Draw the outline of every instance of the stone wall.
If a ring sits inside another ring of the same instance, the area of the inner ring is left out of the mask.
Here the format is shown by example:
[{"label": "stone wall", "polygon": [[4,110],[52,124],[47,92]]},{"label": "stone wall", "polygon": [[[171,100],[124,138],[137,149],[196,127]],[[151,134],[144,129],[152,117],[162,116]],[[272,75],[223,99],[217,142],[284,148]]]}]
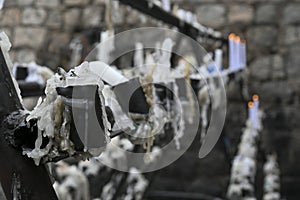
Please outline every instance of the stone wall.
[{"label": "stone wall", "polygon": [[[265,128],[262,138],[262,147],[268,151],[277,151],[282,172],[282,194],[288,195],[288,199],[297,199],[300,171],[300,161],[296,158],[300,158],[300,116],[299,112],[300,78],[300,0],[172,0],[184,8],[196,12],[199,20],[203,24],[221,31],[225,34],[234,32],[247,39],[248,49],[248,61],[250,72],[250,79],[249,84],[251,93],[258,93],[261,98],[261,104],[266,113]],[[104,0],[6,0],[4,9],[0,13],[0,29],[5,31],[9,35],[13,45],[12,56],[15,61],[25,62],[35,60],[54,69],[60,65],[68,65],[69,53],[68,44],[76,35],[92,28],[105,28],[104,17]],[[130,27],[141,26],[147,18],[143,17],[133,10],[121,6],[116,13],[122,17],[113,19],[116,26],[125,29]],[[240,128],[243,122],[236,115],[233,111],[241,109],[241,102],[230,102],[228,118],[233,124],[229,124],[234,128],[231,134],[238,135]],[[227,127],[227,132],[231,132],[230,127]]]},{"label": "stone wall", "polygon": [[[97,29],[98,31],[106,29],[105,22],[105,0],[5,0],[4,7],[0,12],[0,29],[6,32],[10,39],[13,46],[11,56],[14,61],[23,62],[37,61],[39,64],[48,66],[54,70],[59,66],[67,66],[69,61],[70,51],[69,45],[71,40],[78,35],[84,34],[88,35],[91,30]],[[120,9],[114,6],[114,17],[112,20],[115,26],[124,28],[136,24],[141,24],[146,22],[145,18],[140,17],[136,11],[123,7]]]}]

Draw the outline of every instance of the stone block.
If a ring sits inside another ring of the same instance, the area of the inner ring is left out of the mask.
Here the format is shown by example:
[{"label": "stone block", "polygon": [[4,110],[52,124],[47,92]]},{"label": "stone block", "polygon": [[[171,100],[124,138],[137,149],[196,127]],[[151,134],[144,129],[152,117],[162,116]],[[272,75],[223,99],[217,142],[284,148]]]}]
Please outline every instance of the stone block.
[{"label": "stone block", "polygon": [[58,29],[60,28],[62,23],[62,19],[61,12],[60,12],[56,10],[51,10],[53,11],[49,11],[48,16],[46,23],[47,26],[51,28],[55,28]]},{"label": "stone block", "polygon": [[19,50],[16,50],[15,54],[14,61],[21,63],[28,63],[36,60],[36,55],[34,51],[29,49],[23,49]]},{"label": "stone block", "polygon": [[258,6],[258,7],[256,11],[255,20],[257,23],[276,23],[278,20],[278,15],[277,8],[278,8],[276,4],[265,4]]},{"label": "stone block", "polygon": [[91,0],[94,2],[91,2],[95,5],[105,5],[105,0]]},{"label": "stone block", "polygon": [[251,27],[247,32],[247,36],[248,44],[255,46],[256,48],[263,47],[273,47],[277,45],[277,37],[278,31],[275,27],[271,26],[258,26],[254,27]]},{"label": "stone block", "polygon": [[88,4],[90,0],[64,0],[64,4],[67,6],[83,6]]},{"label": "stone block", "polygon": [[48,51],[52,53],[61,53],[62,50],[68,49],[68,45],[70,40],[70,35],[66,33],[58,32],[52,32],[49,41]]},{"label": "stone block", "polygon": [[13,47],[19,47],[23,46],[30,47],[36,49],[38,49],[42,44],[45,39],[46,33],[46,29],[42,28],[26,27],[17,27],[15,30]]},{"label": "stone block", "polygon": [[229,7],[229,18],[228,16],[229,22],[230,24],[239,23],[247,24],[252,22],[252,21],[254,17],[254,11],[252,6],[247,4],[238,4]]},{"label": "stone block", "polygon": [[196,8],[196,12],[198,19],[199,22],[204,25],[209,26],[213,28],[219,28],[223,26],[225,26],[226,20],[226,10],[225,5],[221,4],[211,4],[207,5],[202,5]]},{"label": "stone block", "polygon": [[273,104],[279,104],[277,103],[283,104],[287,104],[290,100],[293,94],[293,91],[287,81],[265,81],[267,82],[259,83],[252,83],[252,88],[256,93],[260,95],[260,99],[264,100],[264,102],[265,106]]},{"label": "stone block", "polygon": [[26,25],[39,25],[43,23],[44,23],[45,20],[47,15],[46,11],[44,9],[40,8],[34,9],[36,8],[26,8],[23,10],[22,19],[22,23]]},{"label": "stone block", "polygon": [[88,7],[83,10],[82,26],[87,27],[99,27],[101,22],[102,12],[102,7],[94,6],[90,6],[92,7]]},{"label": "stone block", "polygon": [[18,0],[18,5],[25,6],[27,6],[32,5],[34,0]]},{"label": "stone block", "polygon": [[124,8],[120,6],[118,1],[112,1],[112,23],[115,25],[122,25],[124,22],[125,18],[124,14],[125,16],[125,9],[122,9]]},{"label": "stone block", "polygon": [[271,75],[271,59],[268,57],[259,57],[250,64],[250,76],[255,80],[264,81],[270,79]]},{"label": "stone block", "polygon": [[285,31],[285,35],[284,40],[285,44],[289,45],[294,43],[298,41],[299,43],[300,41],[300,26],[286,26],[285,30],[283,31]]},{"label": "stone block", "polygon": [[20,24],[21,18],[21,14],[20,9],[16,8],[7,8],[2,11],[1,10],[0,19],[0,25],[2,26],[6,26],[13,27]]},{"label": "stone block", "polygon": [[36,5],[38,6],[50,8],[58,8],[60,5],[60,1],[58,0],[36,0]]},{"label": "stone block", "polygon": [[293,4],[289,4],[285,7],[283,13],[284,15],[283,20],[284,18],[284,23],[289,24],[295,23],[299,23],[300,21],[300,5],[299,3],[295,3]]},{"label": "stone block", "polygon": [[[125,9],[126,13],[125,22],[128,24],[134,24],[141,23],[141,19],[145,18],[144,15],[139,14],[139,12],[138,11],[133,9],[129,7],[126,7]],[[147,17],[145,21],[147,21],[150,19],[148,18]]]},{"label": "stone block", "polygon": [[287,67],[288,77],[291,78],[298,78],[300,75],[300,65],[299,67],[300,59],[300,55],[299,57],[300,51],[300,42],[297,42],[299,43],[295,43],[291,48],[290,47],[287,53]]},{"label": "stone block", "polygon": [[3,7],[8,7],[17,6],[18,4],[18,0],[7,0],[5,1],[4,2]]},{"label": "stone block", "polygon": [[284,66],[284,62],[282,56],[278,54],[274,55],[266,56],[263,56],[258,58],[253,61],[250,65],[250,74],[252,79],[262,81],[280,79],[284,78],[286,76]]},{"label": "stone block", "polygon": [[80,21],[80,10],[76,8],[71,8],[73,9],[68,9],[64,14],[64,29],[68,30],[72,30]]},{"label": "stone block", "polygon": [[280,79],[285,78],[286,74],[285,75],[284,62],[282,56],[278,55],[275,55],[270,58],[271,59],[272,69],[271,73],[272,79]]}]

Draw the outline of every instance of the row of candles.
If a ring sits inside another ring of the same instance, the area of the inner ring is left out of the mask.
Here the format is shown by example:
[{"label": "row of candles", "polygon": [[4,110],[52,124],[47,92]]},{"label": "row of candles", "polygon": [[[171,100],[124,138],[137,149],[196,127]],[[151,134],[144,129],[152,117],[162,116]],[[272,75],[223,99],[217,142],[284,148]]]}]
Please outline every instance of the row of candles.
[{"label": "row of candles", "polygon": [[259,109],[259,99],[258,95],[253,95],[252,100],[248,104],[249,110],[249,114],[247,122],[247,126],[243,133],[241,137],[241,141],[238,148],[238,152],[233,161],[231,172],[230,184],[228,188],[227,195],[228,199],[232,200],[239,199],[255,200],[254,189],[254,180],[256,172],[256,164],[257,144],[258,134],[260,130],[260,126],[257,124],[260,124],[261,117]]},{"label": "row of candles", "polygon": [[277,161],[277,156],[275,153],[267,156],[267,160],[264,165],[263,169],[264,173],[264,191],[263,200],[279,200],[281,199],[280,190],[280,172],[279,167]]},{"label": "row of candles", "polygon": [[[246,51],[246,42],[245,40],[241,40],[239,36],[238,36],[233,33],[232,32],[229,36],[229,43],[228,47],[229,55],[229,64],[228,69],[229,73],[230,73],[241,70],[247,66]],[[221,71],[225,68],[222,64],[223,60],[223,50],[221,49],[216,49],[214,52],[214,66],[220,71]]]},{"label": "row of candles", "polygon": [[229,67],[230,71],[236,71],[241,69],[242,68],[246,67],[246,42],[245,40],[241,40],[241,38],[233,33],[232,32],[229,36]]},{"label": "row of candles", "polygon": [[258,119],[259,111],[259,96],[257,95],[253,95],[252,99],[253,100],[248,102],[248,108],[249,120],[251,121],[251,125],[253,129],[259,129],[259,123]]}]

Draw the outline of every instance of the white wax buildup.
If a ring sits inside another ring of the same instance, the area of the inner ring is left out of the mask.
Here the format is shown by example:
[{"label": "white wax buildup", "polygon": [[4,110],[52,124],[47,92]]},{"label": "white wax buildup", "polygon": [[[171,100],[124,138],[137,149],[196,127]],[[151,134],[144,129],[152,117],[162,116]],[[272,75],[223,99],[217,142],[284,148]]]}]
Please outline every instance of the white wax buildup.
[{"label": "white wax buildup", "polygon": [[111,89],[111,87],[106,85],[103,90],[103,95],[105,99],[105,105],[109,107],[112,111],[113,112],[113,116],[118,116],[113,119],[115,119],[115,123],[113,127],[112,128],[113,131],[124,130],[134,130],[135,128],[133,124],[133,122],[123,111],[119,103],[116,98],[115,94],[114,93]]},{"label": "white wax buildup", "polygon": [[125,196],[122,198],[125,200],[133,200],[131,199],[138,200],[142,200],[144,191],[145,191],[148,185],[148,183],[147,179],[143,176],[141,172],[135,168],[130,168],[129,174],[127,180],[128,187],[127,188]]},{"label": "white wax buildup", "polygon": [[127,81],[129,80],[126,78],[120,73],[108,65],[103,62],[98,61],[94,61],[89,63],[89,67],[92,72],[96,74],[103,80],[109,84],[109,85],[114,86]]},{"label": "white wax buildup", "polygon": [[[101,77],[91,70],[91,67],[88,62],[84,62],[79,66],[67,73],[63,75],[56,74],[50,78],[47,82],[46,90],[45,91],[46,97],[42,103],[38,105],[30,114],[27,118],[27,121],[34,118],[39,120],[37,123],[39,132],[35,147],[33,150],[24,150],[23,153],[30,157],[34,159],[36,166],[40,163],[41,158],[42,158],[51,152],[52,148],[59,150],[67,150],[70,155],[72,155],[74,151],[71,141],[69,139],[69,132],[63,124],[69,123],[64,119],[70,120],[70,116],[63,112],[62,99],[58,95],[56,91],[56,87],[62,87],[84,85],[98,85],[99,91],[98,91],[101,102],[105,102],[103,97],[102,92],[104,85],[102,81]],[[106,138],[109,142],[109,134],[108,129],[110,129],[110,123],[108,122],[105,110],[105,106],[103,103],[101,107],[103,115],[102,118],[104,126],[104,131],[106,135]],[[41,139],[42,135],[49,138],[49,142],[45,148],[41,150]],[[62,115],[64,115],[63,120],[57,120],[62,118]],[[64,142],[58,143],[57,144],[57,140]]]},{"label": "white wax buildup", "polygon": [[56,173],[62,181],[60,183],[56,182],[55,182],[53,186],[60,200],[71,200],[73,196],[76,199],[89,200],[90,196],[89,189],[89,183],[87,178],[81,170],[74,165],[73,166],[69,166],[65,163],[61,161],[57,163],[56,172]]},{"label": "white wax buildup", "polygon": [[164,40],[164,41],[161,48],[160,55],[158,55],[158,61],[156,69],[153,75],[153,80],[155,83],[159,83],[163,82],[166,83],[171,81],[173,79],[168,75],[171,74],[171,65],[170,61],[172,50],[173,45],[174,45],[173,41],[169,38],[168,38]]}]

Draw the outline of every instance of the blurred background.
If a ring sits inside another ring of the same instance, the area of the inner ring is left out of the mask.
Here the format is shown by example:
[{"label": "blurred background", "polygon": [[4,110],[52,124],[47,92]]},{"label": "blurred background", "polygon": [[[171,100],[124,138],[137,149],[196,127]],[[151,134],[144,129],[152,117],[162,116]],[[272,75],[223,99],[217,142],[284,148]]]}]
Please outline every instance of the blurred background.
[{"label": "blurred background", "polygon": [[[281,175],[281,195],[290,200],[298,200],[300,196],[300,111],[299,107],[300,99],[300,0],[172,0],[171,3],[196,14],[199,22],[204,25],[215,29],[226,35],[232,32],[236,33],[247,40],[247,59],[249,71],[248,85],[251,93],[256,93],[260,95],[261,105],[267,116],[264,121],[264,127],[260,144],[267,152],[277,152]],[[76,65],[72,60],[72,50],[76,41],[80,40],[83,48],[79,62],[94,48],[94,43],[100,40],[100,31],[105,31],[107,28],[105,20],[105,0],[6,0],[0,14],[0,31],[4,31],[9,37],[12,44],[11,55],[12,62],[27,63],[33,61],[54,71],[59,67],[66,69]],[[157,172],[157,178],[150,188],[154,189],[193,192],[198,191],[215,196],[225,196],[230,172],[230,158],[235,155],[241,132],[246,116],[244,103],[239,97],[238,90],[232,85],[227,88],[228,102],[228,111],[223,135],[228,136],[230,143],[230,150],[226,154],[222,138],[212,152],[202,160],[196,159],[194,155],[198,148],[191,148],[186,154],[172,165]],[[116,2],[112,6],[112,22],[116,33],[133,28],[149,26],[166,26],[161,23],[130,8]],[[258,193],[262,193],[258,186],[262,184],[262,174],[258,173],[257,183]],[[123,60],[124,65],[130,65],[130,61]],[[263,161],[263,158],[258,158],[258,163]]]}]

